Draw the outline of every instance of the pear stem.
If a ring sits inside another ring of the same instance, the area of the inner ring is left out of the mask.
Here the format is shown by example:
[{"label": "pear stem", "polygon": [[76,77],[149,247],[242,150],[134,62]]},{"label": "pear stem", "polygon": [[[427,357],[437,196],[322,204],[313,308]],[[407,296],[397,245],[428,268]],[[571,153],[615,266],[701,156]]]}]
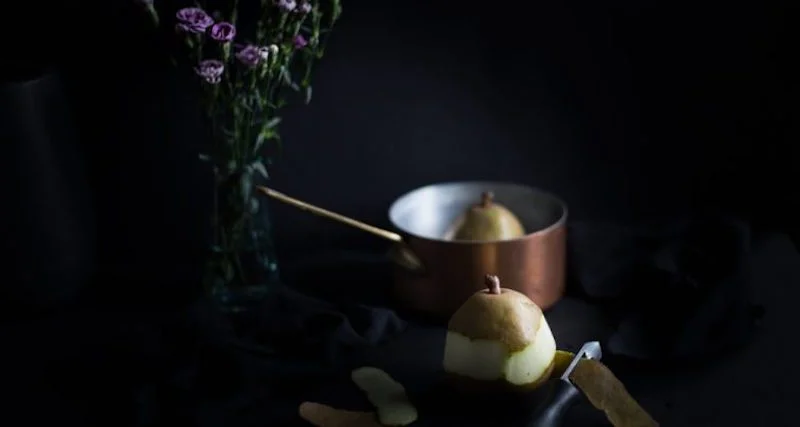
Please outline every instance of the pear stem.
[{"label": "pear stem", "polygon": [[500,281],[498,277],[494,275],[485,275],[485,285],[487,286],[489,293],[497,295],[501,294]]},{"label": "pear stem", "polygon": [[484,208],[488,207],[492,204],[494,196],[495,195],[491,192],[489,191],[481,193],[481,197],[480,206]]}]

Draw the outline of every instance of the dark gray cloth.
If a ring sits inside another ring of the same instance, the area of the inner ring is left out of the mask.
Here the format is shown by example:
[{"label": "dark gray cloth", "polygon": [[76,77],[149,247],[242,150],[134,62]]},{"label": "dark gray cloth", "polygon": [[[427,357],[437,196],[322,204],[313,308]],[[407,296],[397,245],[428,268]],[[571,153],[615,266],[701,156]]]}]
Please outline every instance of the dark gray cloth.
[{"label": "dark gray cloth", "polygon": [[609,339],[607,350],[613,353],[639,359],[679,359],[708,356],[712,353],[728,350],[746,341],[759,314],[759,307],[751,302],[748,259],[751,248],[750,228],[744,222],[727,217],[705,216],[678,221],[634,227],[620,227],[607,224],[578,223],[570,225],[570,277],[574,285],[573,294],[581,294],[597,305],[605,308],[609,316],[619,320],[617,330]]},{"label": "dark gray cloth", "polygon": [[[296,415],[297,405],[305,399],[351,409],[370,407],[348,378],[350,369],[370,363],[382,367],[405,384],[426,414],[419,426],[447,423],[457,418],[461,425],[483,425],[496,420],[479,405],[460,405],[456,415],[436,399],[449,399],[451,394],[438,387],[443,336],[442,326],[408,323],[388,308],[389,268],[381,254],[342,253],[321,255],[285,269],[288,286],[242,317],[225,317],[202,299],[179,305],[180,298],[140,291],[137,298],[136,284],[100,283],[106,299],[87,298],[71,309],[0,331],[6,357],[2,386],[21,402],[38,401],[52,410],[24,413],[31,423],[55,418],[78,425],[159,426],[226,426],[303,425]],[[569,296],[547,314],[561,348],[573,348],[589,338],[606,342],[607,360],[637,395],[647,396],[653,373],[629,370],[629,365],[614,361],[615,354],[652,360],[652,356],[695,356],[705,362],[717,360],[708,355],[744,342],[756,319],[747,290],[747,252],[750,247],[747,228],[736,222],[694,220],[646,233],[576,224],[570,230],[571,259]],[[583,405],[572,419],[577,426],[603,419]],[[640,339],[653,335],[666,338],[644,346]],[[647,408],[664,411],[659,402],[645,402]],[[108,297],[109,288],[121,296],[112,302]],[[8,409],[7,416],[25,408],[21,405]]]},{"label": "dark gray cloth", "polygon": [[[325,384],[346,382],[341,376],[359,363],[357,358],[366,348],[378,346],[404,329],[406,324],[390,310],[354,304],[332,304],[284,288],[272,299],[243,318],[230,319],[203,300],[166,308],[131,306],[123,300],[115,304],[88,299],[67,310],[0,329],[0,336],[7,361],[0,373],[3,379],[0,390],[15,395],[19,402],[35,402],[52,410],[33,412],[25,405],[6,408],[5,416],[25,416],[30,423],[58,420],[78,425],[159,426],[256,426],[300,423],[296,410],[303,396]],[[273,351],[280,346],[280,355]]]},{"label": "dark gray cloth", "polygon": [[[238,335],[241,345],[263,346],[263,352],[279,348],[281,357],[297,361],[303,360],[332,368],[341,368],[350,366],[354,352],[382,344],[404,330],[407,324],[390,309],[369,306],[353,302],[331,302],[315,298],[288,287],[279,290],[260,307],[237,321],[240,325]],[[341,286],[334,282],[330,286]]]}]

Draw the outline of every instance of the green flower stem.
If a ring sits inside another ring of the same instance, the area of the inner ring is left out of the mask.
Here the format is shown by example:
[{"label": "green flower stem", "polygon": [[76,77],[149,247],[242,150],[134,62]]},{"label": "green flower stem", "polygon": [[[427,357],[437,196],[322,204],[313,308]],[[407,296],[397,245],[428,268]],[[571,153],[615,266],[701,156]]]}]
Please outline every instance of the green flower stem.
[{"label": "green flower stem", "polygon": [[231,13],[231,15],[230,22],[234,25],[238,24],[237,23],[238,18],[239,0],[234,0],[233,5],[233,9]]},{"label": "green flower stem", "polygon": [[[257,68],[243,67],[234,55],[232,43],[222,45],[204,34],[178,34],[181,39],[180,51],[191,67],[204,59],[217,59],[223,61],[225,67],[220,84],[210,84],[199,80],[204,111],[212,129],[213,140],[208,155],[199,156],[212,167],[214,184],[212,223],[214,245],[206,282],[217,290],[225,291],[248,285],[262,273],[250,270],[250,253],[260,259],[271,256],[270,241],[259,241],[266,237],[267,226],[258,229],[261,216],[250,186],[257,174],[267,177],[269,161],[262,156],[280,148],[281,140],[278,130],[280,109],[290,101],[286,89],[305,90],[306,102],[310,96],[314,62],[322,56],[331,29],[341,13],[340,0],[311,0],[312,8],[308,14],[286,13],[270,0],[260,0],[261,12],[253,34],[243,34],[246,30],[242,29],[235,42],[245,44],[253,43],[262,48],[277,46]],[[219,19],[237,25],[241,0],[232,0]],[[297,49],[292,45],[298,33],[309,39],[306,48]],[[158,17],[154,10],[150,10],[154,23],[158,23]],[[271,258],[262,267],[270,270]],[[201,0],[198,7],[208,10]]]}]

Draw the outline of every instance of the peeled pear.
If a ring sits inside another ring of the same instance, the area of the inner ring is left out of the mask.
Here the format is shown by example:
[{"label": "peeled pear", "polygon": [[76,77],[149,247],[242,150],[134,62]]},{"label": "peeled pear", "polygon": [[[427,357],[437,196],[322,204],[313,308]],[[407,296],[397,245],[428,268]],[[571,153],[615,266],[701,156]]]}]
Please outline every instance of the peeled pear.
[{"label": "peeled pear", "polygon": [[502,205],[494,202],[492,192],[484,192],[479,203],[469,207],[463,214],[458,217],[451,227],[445,234],[445,238],[449,240],[474,241],[489,241],[515,239],[525,235],[524,227],[519,220],[512,212]]},{"label": "peeled pear", "polygon": [[505,389],[527,390],[538,387],[549,378],[556,362],[556,341],[541,309],[525,295],[514,290],[501,288],[499,277],[487,274],[485,281],[487,288],[474,294],[450,317],[445,343],[443,365],[444,371],[464,384],[470,383],[468,388],[495,388],[499,384]]}]

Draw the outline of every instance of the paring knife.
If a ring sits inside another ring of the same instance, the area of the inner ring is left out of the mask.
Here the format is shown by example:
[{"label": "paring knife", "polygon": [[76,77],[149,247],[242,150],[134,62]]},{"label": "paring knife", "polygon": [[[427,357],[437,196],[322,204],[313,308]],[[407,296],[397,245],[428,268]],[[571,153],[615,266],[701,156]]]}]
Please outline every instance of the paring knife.
[{"label": "paring knife", "polygon": [[544,399],[537,407],[532,418],[525,426],[530,427],[557,427],[561,425],[567,412],[581,397],[581,392],[569,379],[571,374],[579,362],[583,358],[600,360],[602,356],[601,346],[596,340],[584,344],[560,377],[551,379],[544,385]]}]

